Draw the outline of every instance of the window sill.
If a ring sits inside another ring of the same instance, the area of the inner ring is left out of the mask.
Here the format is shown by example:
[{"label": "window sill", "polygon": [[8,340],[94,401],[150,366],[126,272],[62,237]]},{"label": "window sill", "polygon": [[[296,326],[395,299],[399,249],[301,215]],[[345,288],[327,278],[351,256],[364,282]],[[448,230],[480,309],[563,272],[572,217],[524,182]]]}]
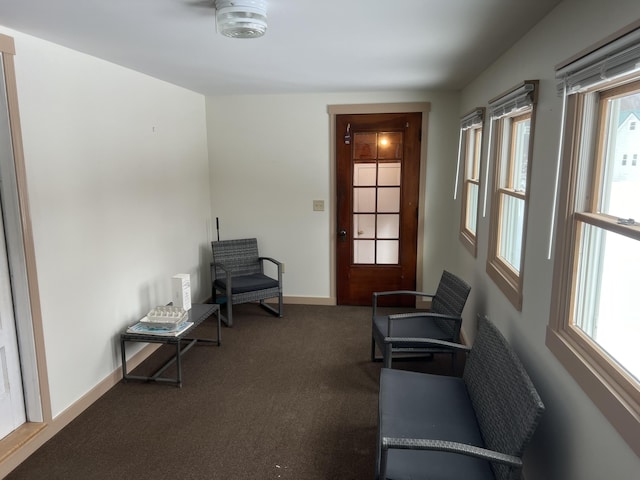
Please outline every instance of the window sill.
[{"label": "window sill", "polygon": [[551,327],[547,327],[546,344],[549,349],[618,432],[625,440],[633,451],[640,456],[640,405],[637,398],[631,398],[613,378],[603,370],[597,367],[595,361],[588,352],[584,349],[564,330],[556,331]]},{"label": "window sill", "polygon": [[478,257],[477,256],[477,241],[476,236],[471,235],[468,231],[462,230],[464,231],[460,231],[459,238],[464,247],[469,251],[474,258]]},{"label": "window sill", "polygon": [[501,264],[494,260],[488,260],[486,270],[489,276],[499,288],[511,303],[518,311],[522,311],[522,293],[520,277],[514,276],[512,271],[505,272],[505,268]]}]

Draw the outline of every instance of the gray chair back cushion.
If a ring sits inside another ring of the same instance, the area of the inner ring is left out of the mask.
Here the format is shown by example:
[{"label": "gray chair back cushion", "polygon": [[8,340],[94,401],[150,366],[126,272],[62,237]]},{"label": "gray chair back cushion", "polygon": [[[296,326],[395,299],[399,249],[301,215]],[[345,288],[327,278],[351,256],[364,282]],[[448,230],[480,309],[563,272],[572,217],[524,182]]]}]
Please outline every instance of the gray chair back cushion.
[{"label": "gray chair back cushion", "polygon": [[[469,354],[463,375],[486,445],[490,449],[517,456],[522,456],[524,450],[535,430],[545,407],[523,366],[498,329],[485,318],[480,318],[478,334]],[[491,464],[497,480],[508,480],[511,475],[507,466]]]},{"label": "gray chair back cushion", "polygon": [[[466,282],[448,271],[444,270],[439,284],[432,301],[431,312],[448,315],[457,317],[461,316],[471,288]],[[450,321],[436,319],[435,321],[442,330],[446,332],[457,342],[459,339],[459,330],[455,329],[455,324]]]},{"label": "gray chair back cushion", "polygon": [[[231,270],[231,277],[249,275],[257,273],[262,273],[262,265],[259,261],[258,247],[256,238],[250,238],[248,239],[242,239],[219,241],[211,242],[214,263],[222,264],[227,268]],[[216,266],[215,271],[215,279],[225,279],[225,272]]]}]

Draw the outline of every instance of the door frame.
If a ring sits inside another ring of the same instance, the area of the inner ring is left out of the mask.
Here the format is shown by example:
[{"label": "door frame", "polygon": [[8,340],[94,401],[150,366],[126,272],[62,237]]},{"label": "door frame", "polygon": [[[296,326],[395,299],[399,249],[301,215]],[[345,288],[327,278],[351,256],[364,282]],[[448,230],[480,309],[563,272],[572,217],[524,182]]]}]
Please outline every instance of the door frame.
[{"label": "door frame", "polygon": [[336,115],[364,114],[407,113],[422,113],[422,139],[420,149],[420,169],[417,239],[416,289],[420,291],[423,286],[423,257],[424,225],[424,205],[426,194],[426,165],[427,157],[429,113],[431,108],[430,102],[410,102],[404,103],[353,104],[328,105],[330,141],[330,203],[329,207],[330,217],[330,301],[332,305],[337,305],[337,286],[336,277],[337,273],[336,256],[337,228],[337,196],[336,175],[337,171],[336,144]]}]

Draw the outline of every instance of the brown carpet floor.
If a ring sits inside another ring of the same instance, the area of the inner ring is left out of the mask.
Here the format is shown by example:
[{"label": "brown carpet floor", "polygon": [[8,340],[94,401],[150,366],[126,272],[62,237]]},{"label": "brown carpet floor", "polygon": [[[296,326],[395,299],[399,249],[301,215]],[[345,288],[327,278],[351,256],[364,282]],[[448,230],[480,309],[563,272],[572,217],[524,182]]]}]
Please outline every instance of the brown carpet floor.
[{"label": "brown carpet floor", "polygon": [[[376,441],[378,383],[381,363],[370,362],[370,307],[285,305],[285,318],[274,318],[254,304],[234,306],[234,328],[222,328],[222,346],[196,346],[183,356],[183,388],[162,384],[136,382],[120,383],[115,386],[10,474],[7,479],[80,479],[84,480],[121,479],[223,479],[236,480],[289,479],[302,480],[353,479],[373,479]],[[449,358],[428,361],[396,362],[394,366],[447,374],[451,372]],[[150,372],[171,353],[165,345],[134,372]],[[214,320],[210,319],[197,328],[200,337],[215,337]]]}]

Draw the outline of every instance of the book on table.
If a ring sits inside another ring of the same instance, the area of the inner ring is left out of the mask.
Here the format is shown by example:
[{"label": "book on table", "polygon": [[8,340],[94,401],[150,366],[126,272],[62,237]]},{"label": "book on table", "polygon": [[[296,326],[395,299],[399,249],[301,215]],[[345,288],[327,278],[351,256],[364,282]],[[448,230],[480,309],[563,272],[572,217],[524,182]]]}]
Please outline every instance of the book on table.
[{"label": "book on table", "polygon": [[169,336],[173,336],[174,337],[179,335],[188,329],[193,325],[193,322],[185,321],[170,328],[156,326],[140,320],[139,322],[127,328],[126,332],[130,333],[146,335]]}]

